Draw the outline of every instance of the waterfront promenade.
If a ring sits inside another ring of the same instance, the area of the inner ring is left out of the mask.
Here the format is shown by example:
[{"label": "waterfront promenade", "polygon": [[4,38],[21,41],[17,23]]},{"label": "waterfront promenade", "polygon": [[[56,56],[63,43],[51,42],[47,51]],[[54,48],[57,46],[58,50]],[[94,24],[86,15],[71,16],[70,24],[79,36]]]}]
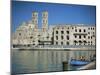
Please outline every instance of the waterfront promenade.
[{"label": "waterfront promenade", "polygon": [[96,46],[95,45],[91,46],[92,45],[88,46],[90,45],[86,46],[87,45],[84,46],[80,45],[76,46],[72,45],[68,46],[54,45],[40,45],[36,46],[33,46],[35,47],[31,46],[29,47],[25,46],[21,46],[17,48],[12,48],[15,49],[25,49],[23,50],[27,49],[38,50],[95,50],[96,48]]}]

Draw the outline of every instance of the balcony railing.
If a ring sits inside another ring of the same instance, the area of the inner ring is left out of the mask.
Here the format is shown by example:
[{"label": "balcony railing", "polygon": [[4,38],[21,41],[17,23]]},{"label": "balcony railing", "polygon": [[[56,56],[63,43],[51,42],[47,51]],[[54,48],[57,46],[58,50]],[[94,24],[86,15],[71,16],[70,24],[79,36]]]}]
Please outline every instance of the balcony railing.
[{"label": "balcony railing", "polygon": [[74,33],[74,35],[87,35],[87,33]]}]

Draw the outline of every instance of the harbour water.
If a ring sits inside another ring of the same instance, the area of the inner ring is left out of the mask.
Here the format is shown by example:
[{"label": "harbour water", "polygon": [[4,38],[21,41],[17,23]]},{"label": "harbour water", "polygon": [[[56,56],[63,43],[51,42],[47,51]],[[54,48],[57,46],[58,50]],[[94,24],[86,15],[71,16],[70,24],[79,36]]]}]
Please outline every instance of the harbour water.
[{"label": "harbour water", "polygon": [[[66,61],[66,62],[70,62],[69,61],[71,58],[76,59],[80,59],[81,56],[84,56],[85,58],[85,60],[89,60],[91,55],[93,55],[95,52],[95,50],[76,50],[78,51],[74,50],[76,51],[72,50],[74,51],[61,50],[57,51],[58,50],[43,50],[45,51],[41,50],[11,50],[11,72],[14,74],[30,73],[35,73],[46,72],[50,72],[63,71],[63,65],[62,63]],[[67,68],[68,72],[70,70],[77,70],[77,67],[79,66],[74,67],[76,66],[72,66],[68,64]]]}]

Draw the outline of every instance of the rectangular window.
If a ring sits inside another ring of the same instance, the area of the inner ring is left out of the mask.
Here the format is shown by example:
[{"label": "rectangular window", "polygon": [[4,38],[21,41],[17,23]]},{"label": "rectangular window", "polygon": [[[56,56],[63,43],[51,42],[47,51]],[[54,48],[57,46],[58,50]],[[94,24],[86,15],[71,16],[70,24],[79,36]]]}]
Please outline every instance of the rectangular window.
[{"label": "rectangular window", "polygon": [[43,23],[45,23],[45,20],[43,20]]},{"label": "rectangular window", "polygon": [[87,33],[90,34],[90,32]]},{"label": "rectangular window", "polygon": [[91,38],[92,40],[92,35]]},{"label": "rectangular window", "polygon": [[69,45],[69,42],[66,42],[67,45]]},{"label": "rectangular window", "polygon": [[56,45],[58,45],[58,42],[56,42]]},{"label": "rectangular window", "polygon": [[88,45],[90,45],[90,41],[88,41]]},{"label": "rectangular window", "polygon": [[18,34],[21,36],[21,33]]},{"label": "rectangular window", "polygon": [[75,35],[75,38],[77,38],[77,35]]},{"label": "rectangular window", "polygon": [[67,32],[68,35],[69,33],[69,31],[65,31]]},{"label": "rectangular window", "polygon": [[64,31],[61,31],[61,34],[64,34]]},{"label": "rectangular window", "polygon": [[47,19],[46,22],[47,24]]},{"label": "rectangular window", "polygon": [[95,34],[94,31],[93,34]]},{"label": "rectangular window", "polygon": [[63,42],[61,42],[61,45],[63,45]]},{"label": "rectangular window", "polygon": [[86,32],[86,30],[84,28],[84,32]]},{"label": "rectangular window", "polygon": [[63,39],[63,36],[61,36],[61,39]]},{"label": "rectangular window", "polygon": [[58,31],[56,31],[56,34],[58,34]]},{"label": "rectangular window", "polygon": [[58,40],[58,36],[56,36],[56,40]]},{"label": "rectangular window", "polygon": [[45,17],[45,14],[43,14],[43,17]]},{"label": "rectangular window", "polygon": [[66,36],[67,40],[69,40],[69,36]]},{"label": "rectangular window", "polygon": [[64,29],[64,27],[61,28]]},{"label": "rectangular window", "polygon": [[84,34],[84,38],[86,38],[86,36]]},{"label": "rectangular window", "polygon": [[88,36],[88,39],[90,39],[90,36]]},{"label": "rectangular window", "polygon": [[31,35],[30,39],[34,38],[32,37]]},{"label": "rectangular window", "polygon": [[91,40],[91,45],[93,45],[92,41]]},{"label": "rectangular window", "polygon": [[79,39],[81,39],[81,35],[79,35]]},{"label": "rectangular window", "polygon": [[81,29],[79,29],[79,32],[81,32]]},{"label": "rectangular window", "polygon": [[75,32],[77,32],[77,29],[75,29]]}]

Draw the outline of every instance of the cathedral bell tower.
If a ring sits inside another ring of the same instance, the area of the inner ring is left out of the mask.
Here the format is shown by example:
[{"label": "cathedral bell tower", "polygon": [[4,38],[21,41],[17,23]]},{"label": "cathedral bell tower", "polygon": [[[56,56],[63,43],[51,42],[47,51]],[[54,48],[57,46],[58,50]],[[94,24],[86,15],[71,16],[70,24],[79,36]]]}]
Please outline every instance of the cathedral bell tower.
[{"label": "cathedral bell tower", "polygon": [[47,32],[48,28],[48,13],[49,12],[45,11],[43,12],[42,13],[42,32]]},{"label": "cathedral bell tower", "polygon": [[32,13],[32,22],[34,26],[34,31],[38,31],[38,11],[37,13],[36,11]]}]

